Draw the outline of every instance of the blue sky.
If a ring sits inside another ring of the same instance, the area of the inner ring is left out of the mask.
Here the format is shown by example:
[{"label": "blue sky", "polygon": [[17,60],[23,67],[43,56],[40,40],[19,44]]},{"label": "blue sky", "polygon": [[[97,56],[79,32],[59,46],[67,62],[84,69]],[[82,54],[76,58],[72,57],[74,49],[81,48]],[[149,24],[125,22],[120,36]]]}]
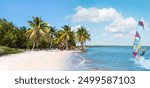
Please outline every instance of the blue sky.
[{"label": "blue sky", "polygon": [[150,29],[149,25],[150,23],[150,17],[149,15],[150,11],[149,0],[0,0],[0,18],[4,18],[10,21],[13,21],[15,25],[20,26],[18,27],[25,26],[29,27],[28,26],[27,22],[28,20],[32,20],[31,16],[38,16],[42,17],[43,20],[50,23],[51,25],[56,26],[59,30],[64,24],[68,24],[70,25],[74,28],[76,28],[80,26],[84,26],[88,29],[91,34],[91,38],[92,40],[87,42],[88,45],[132,45],[133,43],[133,36],[136,29],[136,26],[138,21],[142,16],[144,19],[146,28],[145,26],[143,45],[150,45],[149,37]]}]

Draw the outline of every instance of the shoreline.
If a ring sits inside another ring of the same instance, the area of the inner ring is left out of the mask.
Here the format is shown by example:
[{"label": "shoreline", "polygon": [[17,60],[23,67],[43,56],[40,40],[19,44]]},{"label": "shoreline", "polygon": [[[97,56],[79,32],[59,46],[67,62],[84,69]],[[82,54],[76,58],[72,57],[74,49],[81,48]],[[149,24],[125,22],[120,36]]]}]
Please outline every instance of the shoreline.
[{"label": "shoreline", "polygon": [[0,57],[0,71],[29,71],[64,71],[69,65],[69,63],[67,61],[72,54],[76,52],[80,52],[76,50],[71,51],[67,51],[53,50],[47,50],[49,51],[44,50],[42,51],[26,51],[22,53],[16,54],[12,54]]}]

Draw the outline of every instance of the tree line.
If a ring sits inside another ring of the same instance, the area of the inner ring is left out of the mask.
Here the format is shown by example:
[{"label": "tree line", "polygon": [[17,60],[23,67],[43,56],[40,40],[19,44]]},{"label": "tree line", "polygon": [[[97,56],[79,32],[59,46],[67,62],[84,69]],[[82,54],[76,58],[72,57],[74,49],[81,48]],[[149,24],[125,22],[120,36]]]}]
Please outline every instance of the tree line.
[{"label": "tree line", "polygon": [[31,28],[24,27],[26,26],[20,27],[20,28],[14,25],[13,22],[10,22],[5,19],[4,18],[0,19],[0,46],[6,46],[11,48],[26,49],[36,50],[37,49],[54,49],[69,50],[74,49],[76,48],[76,44],[79,43],[81,44],[81,49],[82,51],[86,51],[85,46],[85,42],[88,40],[90,40],[90,35],[86,28],[82,26],[79,28],[77,28],[77,31],[72,30],[71,26],[70,25],[66,25],[62,26],[62,29],[59,29],[59,30],[54,27],[49,25],[48,23],[43,21],[40,17],[32,17],[32,19],[31,21],[27,21],[30,27]]}]

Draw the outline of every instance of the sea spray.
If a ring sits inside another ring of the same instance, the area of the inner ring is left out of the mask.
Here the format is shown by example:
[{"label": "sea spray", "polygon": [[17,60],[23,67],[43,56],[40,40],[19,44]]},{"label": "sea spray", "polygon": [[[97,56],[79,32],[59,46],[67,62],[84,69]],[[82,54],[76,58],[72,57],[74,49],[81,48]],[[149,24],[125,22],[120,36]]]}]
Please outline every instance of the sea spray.
[{"label": "sea spray", "polygon": [[141,67],[145,69],[150,70],[150,60],[146,60],[145,57],[140,57],[140,59],[135,59],[135,63]]}]

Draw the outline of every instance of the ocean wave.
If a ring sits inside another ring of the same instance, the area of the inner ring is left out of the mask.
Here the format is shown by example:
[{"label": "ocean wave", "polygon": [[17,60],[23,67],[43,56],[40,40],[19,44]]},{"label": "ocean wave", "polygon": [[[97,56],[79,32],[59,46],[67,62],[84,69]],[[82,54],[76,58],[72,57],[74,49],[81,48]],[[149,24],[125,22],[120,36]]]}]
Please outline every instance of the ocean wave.
[{"label": "ocean wave", "polygon": [[91,64],[93,61],[87,58],[86,58],[79,53],[75,53],[67,60],[69,60],[69,64],[70,62],[71,64],[67,70],[72,71],[72,70],[75,71],[105,71],[100,68],[98,67],[93,66],[95,67],[91,66]]},{"label": "ocean wave", "polygon": [[142,68],[149,70],[150,70],[150,60],[147,60],[143,57],[139,57],[141,58],[139,59],[140,60],[134,59],[135,63],[136,64]]}]

